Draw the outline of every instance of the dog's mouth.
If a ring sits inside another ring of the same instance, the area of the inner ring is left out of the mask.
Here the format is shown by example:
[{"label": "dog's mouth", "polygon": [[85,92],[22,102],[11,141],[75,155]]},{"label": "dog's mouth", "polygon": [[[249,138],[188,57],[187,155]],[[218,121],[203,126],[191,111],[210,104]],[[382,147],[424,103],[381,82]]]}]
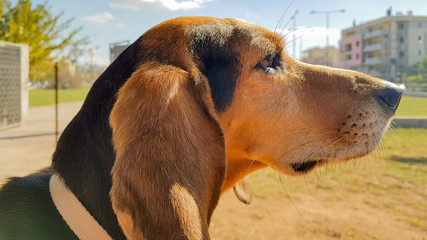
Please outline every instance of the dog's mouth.
[{"label": "dog's mouth", "polygon": [[314,161],[314,160],[312,161],[308,161],[301,163],[295,163],[291,164],[292,169],[296,172],[299,173],[306,173],[311,170],[317,165],[319,161]]}]

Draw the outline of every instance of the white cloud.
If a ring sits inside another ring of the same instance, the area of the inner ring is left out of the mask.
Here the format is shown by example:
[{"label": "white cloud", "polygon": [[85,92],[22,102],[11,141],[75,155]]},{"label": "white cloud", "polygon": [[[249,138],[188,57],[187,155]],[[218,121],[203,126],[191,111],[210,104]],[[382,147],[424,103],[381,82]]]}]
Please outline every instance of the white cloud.
[{"label": "white cloud", "polygon": [[[340,37],[341,33],[339,29],[333,29],[331,28],[327,29],[324,27],[300,27],[294,31],[286,29],[279,29],[274,32],[278,33],[283,36],[285,43],[286,47],[286,51],[293,55],[294,45],[297,50],[294,57],[298,59],[300,58],[300,50],[303,50],[314,47],[324,47],[326,44],[326,36],[329,36],[329,44],[337,47]],[[295,33],[295,41],[293,35]]]},{"label": "white cloud", "polygon": [[187,10],[191,9],[200,8],[204,3],[214,1],[212,0],[188,0],[184,1],[170,0],[111,0],[109,4],[111,8],[121,8],[137,10],[142,8],[153,7],[157,7],[159,6],[173,11],[178,10]]},{"label": "white cloud", "polygon": [[299,40],[301,37],[304,41],[304,43],[309,43],[309,45],[314,45],[325,46],[326,44],[326,36],[329,36],[329,44],[332,45],[337,46],[340,38],[341,32],[339,29],[333,29],[331,28],[327,29],[324,27],[313,27],[309,28],[305,27],[300,27],[294,31],[285,29],[276,30],[276,32],[283,36],[285,43],[290,44],[293,40],[293,34],[295,34],[295,38]]},{"label": "white cloud", "polygon": [[339,29],[333,29],[331,28],[327,29],[324,27],[313,27],[309,28],[305,27],[300,27],[294,31],[285,29],[277,30],[276,29],[276,33],[278,33],[285,37],[288,42],[292,37],[293,33],[295,33],[296,37],[308,38],[318,38],[316,37],[322,38],[323,36],[324,40],[328,34],[330,40],[330,44],[334,44],[336,43],[332,40],[338,40],[340,37],[340,33],[341,33]]},{"label": "white cloud", "polygon": [[105,12],[103,13],[102,13],[86,17],[80,19],[83,21],[91,23],[106,23],[111,20],[114,20],[114,16],[111,13]]},{"label": "white cloud", "polygon": [[122,23],[118,23],[115,25],[119,28],[124,29],[128,27],[124,24]]}]

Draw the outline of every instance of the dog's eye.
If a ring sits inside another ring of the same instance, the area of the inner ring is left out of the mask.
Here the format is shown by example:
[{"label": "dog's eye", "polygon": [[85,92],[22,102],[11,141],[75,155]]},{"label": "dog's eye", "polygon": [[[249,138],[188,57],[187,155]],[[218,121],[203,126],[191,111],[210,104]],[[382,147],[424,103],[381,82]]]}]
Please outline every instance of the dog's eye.
[{"label": "dog's eye", "polygon": [[273,66],[274,56],[272,55],[268,55],[264,60],[259,63],[259,65],[266,67],[271,67]]},{"label": "dog's eye", "polygon": [[257,64],[255,68],[264,70],[265,71],[269,73],[273,73],[280,64],[280,56],[275,54],[270,54]]}]

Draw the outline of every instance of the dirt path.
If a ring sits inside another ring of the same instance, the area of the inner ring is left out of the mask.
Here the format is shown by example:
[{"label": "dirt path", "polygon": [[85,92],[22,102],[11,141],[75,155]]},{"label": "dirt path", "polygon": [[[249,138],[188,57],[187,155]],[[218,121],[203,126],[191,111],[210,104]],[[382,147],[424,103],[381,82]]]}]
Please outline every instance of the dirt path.
[{"label": "dirt path", "polygon": [[[7,177],[14,176],[23,176],[50,165],[51,157],[55,147],[55,124],[54,120],[55,114],[55,110],[54,106],[44,106],[40,107],[34,107],[30,108],[28,118],[20,127],[8,129],[0,131],[0,183],[3,183]],[[59,109],[59,130],[61,132],[78,111],[83,102],[61,103]]]},{"label": "dirt path", "polygon": [[265,199],[256,197],[252,205],[246,207],[236,199],[232,192],[229,192],[222,197],[214,214],[210,231],[213,240],[264,240],[272,239],[276,240],[287,239],[312,240],[313,239],[324,240],[347,239],[375,239],[394,240],[427,239],[427,232],[405,223],[401,217],[390,210],[385,210],[379,206],[375,206],[365,203],[369,195],[362,193],[350,201],[336,201],[320,196],[305,194],[293,194],[291,199],[286,197]]}]

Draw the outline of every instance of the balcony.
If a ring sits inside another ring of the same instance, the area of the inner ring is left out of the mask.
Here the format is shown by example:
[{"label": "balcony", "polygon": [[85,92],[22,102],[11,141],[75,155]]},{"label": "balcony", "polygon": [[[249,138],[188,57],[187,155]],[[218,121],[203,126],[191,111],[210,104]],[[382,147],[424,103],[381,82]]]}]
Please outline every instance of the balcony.
[{"label": "balcony", "polygon": [[376,31],[367,32],[363,33],[363,39],[367,39],[377,37],[383,36],[386,32],[387,31],[380,29],[382,30],[374,30]]},{"label": "balcony", "polygon": [[347,56],[352,54],[352,51],[350,50],[343,50],[345,51],[341,51],[340,54],[343,56]]},{"label": "balcony", "polygon": [[371,58],[365,58],[364,62],[363,60],[363,65],[377,65],[382,63],[382,59],[380,58],[373,57]]},{"label": "balcony", "polygon": [[374,44],[366,45],[363,47],[363,52],[370,52],[375,51],[382,50],[382,44],[378,43]]},{"label": "balcony", "polygon": [[398,29],[397,31],[397,35],[400,36],[407,36],[407,30],[405,29]]}]

